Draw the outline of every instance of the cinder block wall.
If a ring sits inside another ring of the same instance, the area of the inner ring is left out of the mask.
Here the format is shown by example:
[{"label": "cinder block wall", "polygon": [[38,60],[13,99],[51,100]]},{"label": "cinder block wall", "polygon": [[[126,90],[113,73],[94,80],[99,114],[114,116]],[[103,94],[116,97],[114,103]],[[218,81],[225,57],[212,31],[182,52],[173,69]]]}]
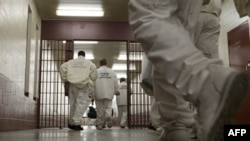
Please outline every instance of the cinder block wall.
[{"label": "cinder block wall", "polygon": [[[36,53],[40,37],[40,29],[41,21],[36,9],[35,5],[32,0],[0,0],[0,131],[22,130],[36,128],[37,122],[37,102],[32,98],[37,95],[37,80],[34,79],[38,73],[36,72],[39,70],[35,69],[36,63],[35,63],[37,55]],[[26,56],[26,47],[28,15],[28,6],[31,10],[31,19],[32,21],[28,28],[30,29],[30,58],[28,63],[30,67],[29,72],[29,90],[26,90],[30,93],[28,97],[24,95],[25,70]]]}]

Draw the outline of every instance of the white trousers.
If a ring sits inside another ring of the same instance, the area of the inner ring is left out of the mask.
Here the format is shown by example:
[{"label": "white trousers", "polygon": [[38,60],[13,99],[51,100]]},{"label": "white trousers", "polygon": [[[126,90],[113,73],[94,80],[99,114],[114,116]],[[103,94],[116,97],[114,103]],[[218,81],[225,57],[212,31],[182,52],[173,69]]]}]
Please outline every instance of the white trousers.
[{"label": "white trousers", "polygon": [[73,85],[70,85],[69,94],[70,113],[69,118],[69,124],[72,125],[80,125],[80,122],[82,117],[84,113],[87,109],[91,101],[90,97],[89,99],[89,94],[90,94],[92,89],[89,88],[89,86],[86,86],[82,88],[78,88]]},{"label": "white trousers", "polygon": [[150,118],[152,125],[156,128],[160,127],[160,117],[161,117],[158,110],[158,106],[155,100],[154,96],[151,96],[151,105],[150,114]]},{"label": "white trousers", "polygon": [[218,45],[218,41],[220,30],[220,22],[219,17],[216,16],[216,15],[209,13],[202,12],[200,15],[199,21],[196,27],[195,36],[195,44],[197,48],[203,52],[203,54],[209,58],[219,58]]},{"label": "white trousers", "polygon": [[118,117],[120,122],[120,126],[125,126],[127,122],[127,105],[118,105]]},{"label": "white trousers", "polygon": [[97,126],[101,126],[105,125],[106,122],[111,122],[112,120],[112,100],[110,99],[97,99],[99,100],[95,100],[96,106],[97,115],[96,124]]},{"label": "white trousers", "polygon": [[190,110],[188,101],[192,102],[196,102],[207,78],[209,77],[209,73],[208,69],[211,64],[222,64],[222,61],[217,59],[209,59],[199,50],[197,48],[194,43],[194,33],[199,17],[202,0],[159,0],[155,1],[149,0],[130,0],[129,7],[129,16],[130,24],[134,33],[136,40],[140,42],[148,58],[153,63],[153,82],[155,99],[156,99],[161,117],[160,121],[163,128],[167,129],[172,127],[172,125],[177,125],[182,124],[188,128],[193,126],[195,122],[194,113]]}]

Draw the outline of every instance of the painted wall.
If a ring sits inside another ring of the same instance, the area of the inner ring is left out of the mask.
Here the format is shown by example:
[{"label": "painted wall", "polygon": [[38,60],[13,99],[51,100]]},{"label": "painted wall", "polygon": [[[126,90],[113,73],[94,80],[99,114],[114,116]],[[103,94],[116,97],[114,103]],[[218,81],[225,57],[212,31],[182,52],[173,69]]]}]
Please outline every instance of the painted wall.
[{"label": "painted wall", "polygon": [[78,40],[82,39],[89,40],[97,40],[101,41],[102,40],[121,41],[132,40],[132,34],[128,22],[98,22],[70,21],[66,21],[44,20],[46,21],[42,21],[42,36],[41,34],[42,39],[49,40],[53,39],[54,40]]},{"label": "painted wall", "polygon": [[[36,9],[35,5],[32,0],[0,0],[0,67],[0,131],[20,130],[27,129],[36,128],[37,110],[37,102],[32,98],[37,95],[37,83],[35,79],[37,76],[37,68],[34,66],[38,65],[36,62],[38,52],[36,52],[39,45],[40,33],[41,21]],[[30,36],[30,40],[28,40],[30,44],[30,56],[28,60],[29,71],[28,76],[30,77],[25,76],[26,58],[28,55],[26,52],[27,43],[26,41],[27,37],[28,11],[28,7],[30,7],[31,13],[30,17],[32,22],[29,26]],[[27,81],[28,87],[27,92],[30,92],[28,97],[24,95],[25,78],[30,79]]]}]

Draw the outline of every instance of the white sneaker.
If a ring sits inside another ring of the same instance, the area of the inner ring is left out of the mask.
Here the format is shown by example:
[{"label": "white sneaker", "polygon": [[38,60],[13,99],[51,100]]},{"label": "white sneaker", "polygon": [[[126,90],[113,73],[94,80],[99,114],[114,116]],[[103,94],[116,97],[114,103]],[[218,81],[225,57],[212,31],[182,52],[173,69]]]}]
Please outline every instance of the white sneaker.
[{"label": "white sneaker", "polygon": [[209,77],[208,82],[198,99],[197,103],[198,109],[198,118],[201,125],[201,133],[199,137],[198,136],[199,141],[213,141],[218,140],[223,141],[224,139],[223,132],[224,128],[224,124],[228,124],[232,123],[235,113],[245,94],[248,86],[248,75],[244,74],[230,68],[217,67],[212,68],[210,79]]}]

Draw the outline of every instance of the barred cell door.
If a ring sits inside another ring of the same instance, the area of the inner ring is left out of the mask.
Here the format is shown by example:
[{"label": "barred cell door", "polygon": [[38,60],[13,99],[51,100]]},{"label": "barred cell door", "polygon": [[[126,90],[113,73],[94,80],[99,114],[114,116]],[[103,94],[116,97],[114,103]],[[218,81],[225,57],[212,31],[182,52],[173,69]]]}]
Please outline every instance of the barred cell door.
[{"label": "barred cell door", "polygon": [[129,91],[131,91],[131,95],[128,98],[128,126],[131,128],[143,128],[147,126],[150,120],[150,114],[151,101],[150,96],[147,95],[142,89],[139,82],[140,82],[141,67],[142,63],[143,53],[141,46],[139,43],[129,42],[131,43],[128,43],[127,51],[128,55],[128,63],[127,68],[128,66],[128,73],[127,71],[128,77],[128,87]]},{"label": "barred cell door", "polygon": [[68,98],[69,97],[65,96],[64,85],[61,80],[59,72],[59,68],[61,64],[68,60],[73,58],[73,42],[71,41],[63,42],[65,41],[46,40],[42,40],[41,47],[40,69],[39,98],[39,111],[38,115],[39,119],[39,128],[50,127],[63,127],[67,126],[68,122],[69,106],[68,102]]}]

